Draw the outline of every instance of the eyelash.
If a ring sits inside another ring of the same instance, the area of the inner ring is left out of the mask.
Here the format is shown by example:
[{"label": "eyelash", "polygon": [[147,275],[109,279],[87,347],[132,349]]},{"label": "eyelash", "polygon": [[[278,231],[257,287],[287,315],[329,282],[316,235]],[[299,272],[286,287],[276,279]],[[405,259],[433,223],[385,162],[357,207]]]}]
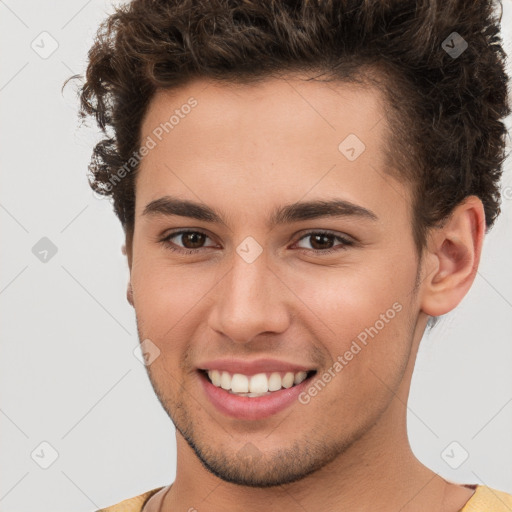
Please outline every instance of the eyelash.
[{"label": "eyelash", "polygon": [[[322,235],[329,236],[339,241],[343,244],[341,248],[319,249],[308,249],[300,248],[299,250],[302,252],[312,253],[322,255],[327,255],[347,249],[347,247],[353,246],[354,242],[351,240],[327,231],[318,230],[308,232],[300,237],[297,242],[314,235]],[[179,235],[195,233],[199,233],[209,238],[211,238],[205,233],[198,230],[183,230],[175,232],[169,234],[160,241],[166,248],[174,252],[177,252],[183,254],[195,254],[205,248],[190,249],[186,249],[174,246],[174,244],[169,240]]]}]

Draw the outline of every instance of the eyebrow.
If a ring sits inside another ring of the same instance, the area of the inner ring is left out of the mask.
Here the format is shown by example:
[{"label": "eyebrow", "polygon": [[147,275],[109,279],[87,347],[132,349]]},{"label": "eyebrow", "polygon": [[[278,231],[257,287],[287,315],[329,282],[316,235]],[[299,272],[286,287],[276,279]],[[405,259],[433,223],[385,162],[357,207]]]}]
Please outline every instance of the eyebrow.
[{"label": "eyebrow", "polygon": [[[356,217],[374,221],[378,220],[377,214],[368,209],[343,199],[333,199],[329,200],[316,200],[293,203],[276,208],[271,215],[268,223],[269,227],[306,220],[328,217]],[[142,214],[144,216],[181,216],[203,221],[227,225],[221,214],[203,204],[170,196],[165,196],[150,202],[146,205]]]}]

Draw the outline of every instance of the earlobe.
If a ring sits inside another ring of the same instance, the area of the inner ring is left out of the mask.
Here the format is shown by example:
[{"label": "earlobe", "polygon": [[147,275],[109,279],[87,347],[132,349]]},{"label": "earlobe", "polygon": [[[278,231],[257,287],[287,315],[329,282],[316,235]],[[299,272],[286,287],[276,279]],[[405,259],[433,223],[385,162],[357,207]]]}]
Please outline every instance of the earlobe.
[{"label": "earlobe", "polygon": [[130,305],[134,306],[133,299],[133,290],[131,284],[131,282],[128,282],[127,293],[127,300],[130,304]]},{"label": "earlobe", "polygon": [[429,237],[426,262],[430,267],[426,270],[427,276],[422,283],[422,298],[421,305],[422,311],[431,316],[440,316],[454,309],[468,292],[475,278],[479,263],[485,230],[485,215],[483,205],[480,199],[475,196],[470,196],[455,208],[451,215],[441,227],[432,229]]}]

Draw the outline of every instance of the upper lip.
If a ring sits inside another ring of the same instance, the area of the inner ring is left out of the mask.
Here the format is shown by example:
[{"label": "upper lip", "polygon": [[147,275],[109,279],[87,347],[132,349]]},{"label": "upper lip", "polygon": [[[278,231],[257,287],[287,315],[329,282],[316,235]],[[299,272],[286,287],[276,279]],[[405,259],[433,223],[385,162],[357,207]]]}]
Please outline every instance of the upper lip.
[{"label": "upper lip", "polygon": [[295,363],[266,358],[259,359],[250,361],[246,360],[231,358],[224,358],[222,359],[217,359],[205,362],[197,367],[202,370],[213,370],[226,371],[230,373],[240,373],[250,375],[267,372],[291,372],[296,373],[302,371],[309,371],[314,370],[314,368]]}]

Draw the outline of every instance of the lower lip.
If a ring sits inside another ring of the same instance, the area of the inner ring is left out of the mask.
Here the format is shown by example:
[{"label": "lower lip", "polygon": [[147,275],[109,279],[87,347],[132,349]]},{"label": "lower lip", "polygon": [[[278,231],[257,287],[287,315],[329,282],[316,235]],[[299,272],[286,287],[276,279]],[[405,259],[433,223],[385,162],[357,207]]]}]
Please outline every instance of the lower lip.
[{"label": "lower lip", "polygon": [[218,410],[226,415],[239,419],[252,420],[256,420],[269,417],[283,410],[292,404],[305,389],[309,385],[312,375],[299,384],[287,389],[282,389],[260,397],[245,397],[230,393],[222,388],[213,385],[204,373],[200,371],[200,379],[204,390],[209,399]]}]

